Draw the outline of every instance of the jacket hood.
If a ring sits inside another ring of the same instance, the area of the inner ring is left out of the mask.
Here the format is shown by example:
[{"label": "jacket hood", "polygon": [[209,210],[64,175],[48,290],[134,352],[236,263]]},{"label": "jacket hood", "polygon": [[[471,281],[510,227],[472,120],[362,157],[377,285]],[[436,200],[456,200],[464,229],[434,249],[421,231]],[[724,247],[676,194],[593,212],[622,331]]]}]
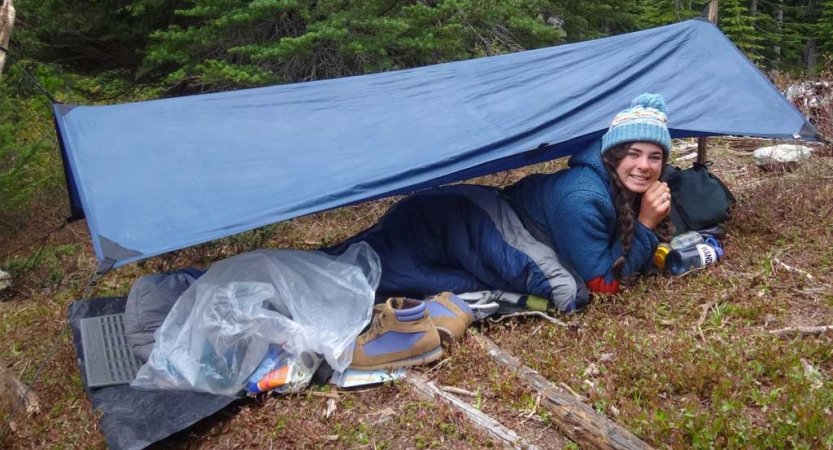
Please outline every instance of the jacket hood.
[{"label": "jacket hood", "polygon": [[602,142],[600,138],[590,144],[588,147],[570,157],[568,161],[568,166],[572,168],[587,167],[594,171],[608,186],[611,180],[607,171],[601,159],[601,148]]}]

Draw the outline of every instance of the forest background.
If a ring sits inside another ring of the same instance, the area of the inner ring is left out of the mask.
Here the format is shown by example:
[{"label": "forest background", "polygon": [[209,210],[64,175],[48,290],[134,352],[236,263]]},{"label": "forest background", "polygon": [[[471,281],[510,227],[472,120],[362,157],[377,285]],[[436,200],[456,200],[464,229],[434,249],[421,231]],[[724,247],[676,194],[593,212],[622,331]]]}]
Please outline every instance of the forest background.
[{"label": "forest background", "polygon": [[[43,209],[64,195],[64,179],[48,101],[23,74],[22,67],[34,75],[61,102],[84,104],[114,103],[268,85],[316,80],[407,68],[600,38],[698,17],[708,1],[676,0],[469,0],[421,1],[368,0],[357,2],[338,0],[15,0],[17,17],[8,52],[16,64],[7,63],[0,90],[0,233],[15,233],[32,217],[32,208]],[[812,75],[823,70],[833,54],[833,1],[801,0],[722,0],[718,15],[720,28],[762,71]]]},{"label": "forest background", "polygon": [[[34,386],[42,400],[41,411],[16,433],[0,438],[0,448],[106,448],[102,435],[95,427],[98,417],[86,399],[75,355],[64,330],[67,304],[79,298],[96,265],[83,221],[51,233],[68,215],[66,187],[49,101],[24,73],[30,73],[62,103],[109,104],[387,71],[594,39],[681,21],[700,15],[707,0],[462,0],[428,1],[362,0],[13,0],[17,15],[0,84],[0,268],[12,274],[12,286],[0,292],[0,363],[28,384],[44,360],[46,368]],[[481,331],[549,378],[580,392],[586,402],[658,448],[833,448],[833,334],[786,341],[769,333],[785,325],[833,325],[833,182],[829,151],[795,173],[759,172],[747,151],[762,143],[710,138],[714,169],[738,196],[727,239],[728,257],[713,269],[682,278],[650,277],[622,294],[595,302],[583,314],[569,317],[571,328],[547,327],[538,322],[500,322]],[[449,411],[418,402],[406,387],[396,385],[358,393],[341,392],[335,417],[322,417],[328,398],[312,395],[252,400],[165,445],[170,448],[266,448],[272,445],[351,448],[483,448],[486,440]],[[833,54],[833,0],[721,0],[717,25],[782,90],[796,80],[830,79]],[[90,294],[95,297],[123,296],[138,276],[180,267],[205,267],[219,259],[256,248],[313,248],[337,242],[371,224],[395,199],[384,200],[304,217],[128,265],[105,276]],[[532,393],[498,370],[473,343],[454,349],[453,357],[429,369],[438,382],[484,394],[475,403],[543,448],[576,448],[564,440]],[[474,180],[493,185],[512,184],[530,171],[553,171],[562,166],[556,161]],[[828,106],[823,115],[803,108],[829,140],[833,132],[833,113]],[[384,427],[367,425],[388,409],[396,412]],[[53,338],[62,344],[52,355]]]}]

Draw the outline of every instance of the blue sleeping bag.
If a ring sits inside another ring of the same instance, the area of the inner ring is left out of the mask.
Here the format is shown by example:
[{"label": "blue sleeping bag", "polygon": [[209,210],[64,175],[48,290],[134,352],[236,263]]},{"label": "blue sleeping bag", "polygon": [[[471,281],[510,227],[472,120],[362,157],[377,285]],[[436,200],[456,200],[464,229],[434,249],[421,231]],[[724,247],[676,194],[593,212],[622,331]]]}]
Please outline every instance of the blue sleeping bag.
[{"label": "blue sleeping bag", "polygon": [[328,251],[338,254],[357,241],[366,241],[380,257],[382,268],[381,282],[376,294],[421,296],[447,291],[460,293],[487,290],[497,290],[534,295],[548,299],[560,312],[572,311],[587,303],[589,295],[583,283],[561,262],[551,248],[535,239],[524,227],[520,218],[496,188],[472,185],[454,185],[430,189],[410,196],[397,203],[373,226]]}]

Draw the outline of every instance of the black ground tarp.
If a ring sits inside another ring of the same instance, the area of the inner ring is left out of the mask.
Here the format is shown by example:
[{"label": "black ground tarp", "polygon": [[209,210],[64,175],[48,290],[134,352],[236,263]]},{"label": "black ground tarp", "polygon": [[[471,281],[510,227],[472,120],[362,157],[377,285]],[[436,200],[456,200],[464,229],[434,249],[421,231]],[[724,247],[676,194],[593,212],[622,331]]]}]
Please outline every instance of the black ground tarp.
[{"label": "black ground tarp", "polygon": [[[100,427],[111,449],[116,450],[140,450],[194,424],[200,420],[210,416],[237,400],[233,398],[187,391],[174,391],[166,390],[154,391],[133,389],[128,384],[93,389],[85,388],[95,410],[101,411]],[[124,313],[126,297],[109,297],[73,302],[69,308],[74,344],[78,358],[80,370],[86,387],[86,376],[84,368],[84,352],[81,344],[80,323],[82,318]]]}]

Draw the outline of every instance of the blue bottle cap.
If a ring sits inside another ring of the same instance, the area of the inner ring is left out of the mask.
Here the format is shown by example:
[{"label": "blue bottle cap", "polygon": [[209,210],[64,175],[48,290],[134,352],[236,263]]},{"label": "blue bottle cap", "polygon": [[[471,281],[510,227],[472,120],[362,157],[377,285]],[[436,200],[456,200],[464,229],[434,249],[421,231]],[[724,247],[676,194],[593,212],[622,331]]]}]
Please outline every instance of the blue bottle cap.
[{"label": "blue bottle cap", "polygon": [[714,248],[718,259],[722,259],[724,255],[724,251],[717,240],[711,237],[706,239],[705,238],[705,242],[710,245]]}]

